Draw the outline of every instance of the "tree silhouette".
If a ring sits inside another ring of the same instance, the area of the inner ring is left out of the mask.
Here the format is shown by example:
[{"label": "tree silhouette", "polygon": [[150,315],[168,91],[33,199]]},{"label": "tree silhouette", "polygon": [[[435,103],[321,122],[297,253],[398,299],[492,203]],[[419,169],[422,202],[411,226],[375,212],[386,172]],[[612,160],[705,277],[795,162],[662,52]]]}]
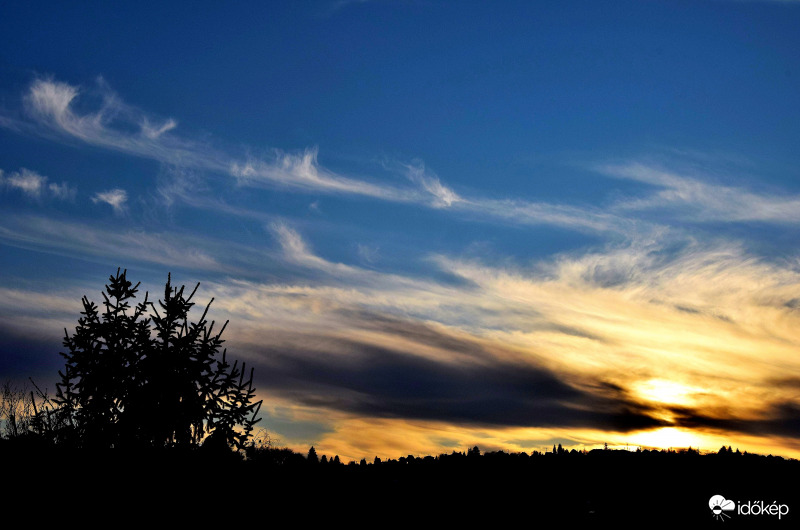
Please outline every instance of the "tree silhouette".
[{"label": "tree silhouette", "polygon": [[168,274],[164,297],[156,306],[145,298],[133,308],[130,301],[135,298],[139,284],[133,285],[119,269],[111,276],[103,294],[103,311],[83,296],[83,309],[75,331],[71,336],[65,328],[64,346],[68,351],[60,353],[66,360],[54,400],[69,419],[70,440],[79,447],[194,447],[206,440],[213,445],[242,448],[250,436],[261,402],[254,402],[253,371],[245,379],[245,365],[227,362],[225,348],[219,356],[225,324],[215,334],[214,323],[206,320],[211,301],[197,322],[191,322],[188,317],[199,282],[189,296],[184,296],[184,286],[173,288]]},{"label": "tree silhouette", "polygon": [[13,439],[23,436],[33,431],[34,415],[34,400],[32,395],[26,389],[12,385],[10,381],[6,381],[0,388],[0,438]]}]

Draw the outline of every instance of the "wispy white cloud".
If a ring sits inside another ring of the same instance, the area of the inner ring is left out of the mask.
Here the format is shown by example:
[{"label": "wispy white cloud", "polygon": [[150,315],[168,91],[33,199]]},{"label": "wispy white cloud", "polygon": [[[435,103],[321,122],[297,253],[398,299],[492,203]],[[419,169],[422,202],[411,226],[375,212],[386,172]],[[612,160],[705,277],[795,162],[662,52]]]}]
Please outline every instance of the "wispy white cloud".
[{"label": "wispy white cloud", "polygon": [[654,186],[658,191],[640,198],[623,199],[614,205],[614,210],[621,213],[654,211],[670,214],[680,219],[702,222],[736,222],[755,221],[786,224],[794,224],[800,222],[800,195],[773,195],[753,192],[742,188],[709,182],[639,162],[630,162],[622,164],[600,166],[599,169],[610,176],[634,180]]},{"label": "wispy white cloud", "polygon": [[51,195],[56,198],[63,200],[72,199],[74,198],[76,193],[75,189],[69,186],[64,182],[60,183],[62,184],[51,183],[48,185],[48,189]]},{"label": "wispy white cloud", "polygon": [[66,83],[42,80],[35,81],[31,86],[27,98],[30,111],[38,117],[48,121],[52,121],[66,130],[74,134],[81,135],[83,130],[88,130],[93,126],[91,122],[99,122],[102,118],[102,112],[85,119],[76,117],[70,110],[70,105],[77,96],[79,92],[77,88]]},{"label": "wispy white cloud", "polygon": [[368,282],[374,279],[374,275],[365,274],[365,271],[357,267],[330,261],[318,256],[310,247],[299,233],[286,222],[274,221],[268,227],[280,245],[284,258],[291,263],[320,272],[327,276],[326,281],[344,282],[346,283],[355,281],[359,283]]},{"label": "wispy white cloud", "polygon": [[[164,120],[152,118],[142,111],[125,103],[101,80],[93,91],[87,95],[99,100],[94,111],[77,111],[74,103],[83,94],[80,89],[69,84],[45,79],[38,79],[32,83],[25,98],[28,114],[34,121],[30,123],[15,123],[13,128],[41,134],[56,134],[81,140],[85,142],[157,160],[178,167],[213,172],[234,177],[239,185],[252,186],[282,186],[286,189],[361,195],[390,200],[412,201],[415,190],[403,190],[342,176],[319,165],[317,148],[309,149],[297,154],[275,150],[269,158],[251,157],[245,160],[176,134],[165,134],[177,128],[177,122],[171,118]],[[135,127],[139,127],[139,134],[130,131]],[[8,118],[5,125],[10,127]]]},{"label": "wispy white cloud", "polygon": [[614,232],[626,234],[635,234],[642,229],[641,224],[635,221],[598,208],[587,208],[561,204],[528,201],[520,199],[504,199],[468,198],[457,204],[458,208],[483,217],[500,219],[510,223],[525,225],[554,225],[579,231],[596,232]]},{"label": "wispy white cloud", "polygon": [[18,171],[12,173],[6,178],[1,170],[0,173],[0,186],[10,189],[17,190],[34,199],[39,199],[50,197],[62,200],[74,199],[76,193],[75,189],[64,182],[60,184],[54,183],[48,183],[48,178],[25,168],[23,168]]},{"label": "wispy white cloud", "polygon": [[3,180],[7,187],[19,190],[33,198],[39,198],[45,185],[47,178],[36,173],[23,168],[20,172],[13,173],[7,178]]},{"label": "wispy white cloud", "polygon": [[108,191],[96,193],[92,198],[93,203],[104,203],[110,205],[116,214],[124,213],[126,209],[126,203],[128,198],[126,190],[117,188]]},{"label": "wispy white cloud", "polygon": [[497,199],[478,196],[463,196],[441,182],[438,176],[418,160],[408,163],[395,163],[390,166],[400,169],[417,188],[405,189],[343,177],[320,166],[317,159],[318,149],[311,149],[298,154],[277,153],[274,161],[252,160],[243,165],[235,163],[230,170],[241,185],[253,186],[262,185],[281,185],[291,188],[366,196],[392,202],[411,204],[468,215],[473,218],[483,220],[500,220],[507,223],[525,225],[554,225],[579,231],[602,232],[637,233],[643,229],[642,223],[598,208],[588,208],[519,199]]},{"label": "wispy white cloud", "polygon": [[[73,138],[94,145],[181,166],[198,167],[210,170],[224,171],[230,163],[226,160],[221,162],[222,157],[208,146],[173,135],[163,134],[177,127],[174,119],[161,120],[150,117],[144,112],[123,102],[100,77],[92,90],[85,90],[66,83],[40,78],[31,84],[24,98],[28,121],[6,117],[0,124],[19,131],[56,138]],[[85,103],[78,109],[75,102],[79,99],[86,99]],[[85,110],[90,103],[94,103],[94,110]]]},{"label": "wispy white cloud", "polygon": [[252,158],[245,162],[233,162],[230,167],[230,174],[235,177],[240,185],[253,186],[283,186],[287,188],[332,193],[354,194],[395,201],[407,201],[413,198],[412,192],[405,191],[387,186],[344,177],[319,165],[317,148],[311,148],[297,154],[287,153],[276,150],[273,157],[269,160]]},{"label": "wispy white cloud", "polygon": [[358,255],[362,262],[366,263],[371,265],[377,262],[379,258],[379,248],[376,246],[372,246],[359,243],[357,246]]},{"label": "wispy white cloud", "polygon": [[[800,219],[800,197],[770,195],[705,181],[637,162],[604,165],[597,168],[608,177],[630,179],[654,186],[655,192],[620,199],[603,205],[601,197],[593,207],[554,203],[520,198],[503,198],[460,193],[443,183],[440,178],[420,161],[393,164],[394,168],[405,174],[414,186],[403,187],[342,175],[320,164],[317,147],[291,154],[277,149],[265,157],[241,157],[186,138],[176,133],[175,119],[156,119],[125,103],[101,80],[94,91],[85,95],[99,99],[93,111],[77,110],[76,102],[86,91],[64,83],[39,78],[30,86],[26,99],[30,122],[21,123],[5,118],[1,125],[40,133],[78,139],[96,145],[158,160],[176,169],[173,174],[204,172],[232,177],[239,186],[256,187],[302,192],[360,196],[389,202],[409,204],[450,212],[478,220],[493,220],[522,225],[551,225],[579,231],[615,234],[628,238],[648,233],[670,219],[662,214],[672,215],[675,219],[694,221],[797,223]],[[167,203],[178,198],[198,207],[219,207],[234,215],[236,208],[216,200],[196,200],[197,188],[173,184],[158,186]],[[98,196],[94,200],[110,203],[118,211],[124,203],[119,195]],[[33,179],[18,184],[30,193],[41,188]],[[65,188],[52,187],[54,196],[64,196]]]},{"label": "wispy white cloud", "polygon": [[242,273],[242,269],[220,262],[217,256],[229,254],[238,255],[245,251],[230,244],[221,244],[211,239],[173,233],[147,233],[143,231],[117,227],[101,228],[85,223],[51,219],[42,216],[20,215],[5,215],[0,221],[0,240],[7,244],[51,253],[72,255],[84,259],[98,259],[104,263],[109,262],[117,264],[121,261],[154,264],[167,267],[228,273]]},{"label": "wispy white cloud", "polygon": [[431,203],[433,207],[439,208],[448,207],[462,200],[454,191],[441,184],[439,177],[426,168],[423,162],[419,160],[415,160],[412,164],[406,166],[409,179],[416,183],[425,191],[431,194],[433,199]]},{"label": "wispy white cloud", "polygon": [[156,139],[166,132],[171,130],[177,127],[177,122],[170,118],[160,125],[152,125],[146,117],[142,119],[141,127],[142,129],[142,134],[148,138],[155,140]]},{"label": "wispy white cloud", "polygon": [[[32,122],[25,122],[5,117],[0,123],[4,127],[55,137],[74,138],[95,145],[153,159],[184,170],[204,171],[231,176],[240,186],[282,188],[294,191],[362,196],[387,201],[455,211],[520,224],[553,224],[579,230],[606,230],[620,229],[622,223],[611,214],[568,206],[515,199],[493,199],[463,196],[445,184],[420,161],[396,164],[416,186],[401,187],[344,176],[321,165],[318,160],[318,148],[310,148],[298,153],[289,153],[276,149],[270,156],[242,158],[172,133],[176,127],[175,119],[154,119],[142,111],[124,103],[101,79],[90,93],[69,84],[45,79],[38,79],[32,83],[26,95],[28,115]],[[84,95],[89,99],[99,100],[94,111],[77,110],[75,102]],[[171,194],[169,200],[179,197],[187,198],[192,192],[184,187],[179,195]],[[140,133],[130,132],[138,126]],[[166,191],[171,186],[159,186]]]}]

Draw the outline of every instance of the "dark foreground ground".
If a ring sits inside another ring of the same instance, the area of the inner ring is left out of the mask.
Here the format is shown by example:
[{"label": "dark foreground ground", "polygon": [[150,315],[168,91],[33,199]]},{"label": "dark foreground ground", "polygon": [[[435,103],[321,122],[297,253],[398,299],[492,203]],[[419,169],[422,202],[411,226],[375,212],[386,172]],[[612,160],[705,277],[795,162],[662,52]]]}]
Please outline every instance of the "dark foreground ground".
[{"label": "dark foreground ground", "polygon": [[[674,528],[800,528],[800,461],[752,455],[701,455],[694,453],[595,451],[591,453],[528,455],[497,453],[400,459],[366,465],[309,464],[301,455],[277,459],[266,450],[246,461],[206,454],[92,455],[70,452],[39,454],[0,448],[4,496],[0,502],[8,513],[23,513],[23,522],[39,528],[71,522],[111,528],[148,525],[175,527],[314,527],[342,523],[358,527],[441,526],[551,528]],[[737,509],[715,517],[708,500],[715,494],[735,502]],[[779,517],[769,511],[789,511]]]}]

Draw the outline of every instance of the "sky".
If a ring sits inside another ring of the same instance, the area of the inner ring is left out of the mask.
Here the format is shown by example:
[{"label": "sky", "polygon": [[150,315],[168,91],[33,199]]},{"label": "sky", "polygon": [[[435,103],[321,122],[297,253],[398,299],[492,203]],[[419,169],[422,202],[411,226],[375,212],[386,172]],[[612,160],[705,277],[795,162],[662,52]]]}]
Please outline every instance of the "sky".
[{"label": "sky", "polygon": [[445,2],[430,0],[219,2],[30,2],[6,5],[0,21],[0,380],[26,381],[54,390],[65,328],[74,331],[84,294],[99,304],[103,287],[119,266],[157,298],[170,272],[174,284],[200,285],[196,299],[216,321],[231,320],[224,334],[229,355],[254,367],[263,427],[276,445],[348,459],[448,453],[478,445],[482,450],[543,451],[557,444],[581,450],[602,446],[717,449],[723,444],[754,452],[800,458],[800,20],[800,1],[681,1]]}]

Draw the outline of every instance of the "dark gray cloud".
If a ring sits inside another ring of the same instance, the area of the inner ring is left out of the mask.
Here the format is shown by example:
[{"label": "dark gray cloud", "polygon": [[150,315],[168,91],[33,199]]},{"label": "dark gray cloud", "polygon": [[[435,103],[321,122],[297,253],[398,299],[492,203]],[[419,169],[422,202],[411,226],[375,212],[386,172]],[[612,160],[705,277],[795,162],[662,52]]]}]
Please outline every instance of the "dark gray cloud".
[{"label": "dark gray cloud", "polygon": [[783,378],[775,378],[769,381],[770,386],[771,385],[800,390],[800,377],[787,377]]},{"label": "dark gray cloud", "polygon": [[676,407],[671,409],[675,416],[675,424],[684,427],[695,429],[703,429],[733,432],[761,436],[782,436],[794,438],[800,438],[800,405],[793,402],[777,402],[765,406],[763,415],[759,418],[744,418],[723,414],[713,414],[686,407]]},{"label": "dark gray cloud", "polygon": [[627,397],[623,389],[613,384],[601,383],[586,387],[570,383],[563,377],[543,367],[517,361],[502,360],[486,351],[479,343],[447,335],[424,325],[387,317],[368,319],[371,327],[428,345],[446,349],[449,353],[447,361],[423,357],[412,352],[352,340],[328,338],[306,341],[304,348],[287,346],[265,349],[262,353],[265,362],[258,382],[273,391],[310,406],[317,406],[374,417],[420,419],[465,424],[490,426],[594,428],[625,432],[662,426],[666,423],[650,415],[653,411]]},{"label": "dark gray cloud", "polygon": [[46,338],[37,339],[29,338],[13,332],[0,325],[0,382],[7,380],[25,380],[32,377],[41,387],[52,387],[57,377],[57,371],[63,367],[64,359],[57,353],[62,350],[60,341]]},{"label": "dark gray cloud", "polygon": [[488,353],[484,347],[475,341],[458,337],[439,331],[424,323],[401,318],[387,314],[364,310],[339,310],[338,314],[346,318],[351,325],[360,329],[376,331],[408,340],[424,345],[442,349],[451,352],[459,358],[487,359]]}]

